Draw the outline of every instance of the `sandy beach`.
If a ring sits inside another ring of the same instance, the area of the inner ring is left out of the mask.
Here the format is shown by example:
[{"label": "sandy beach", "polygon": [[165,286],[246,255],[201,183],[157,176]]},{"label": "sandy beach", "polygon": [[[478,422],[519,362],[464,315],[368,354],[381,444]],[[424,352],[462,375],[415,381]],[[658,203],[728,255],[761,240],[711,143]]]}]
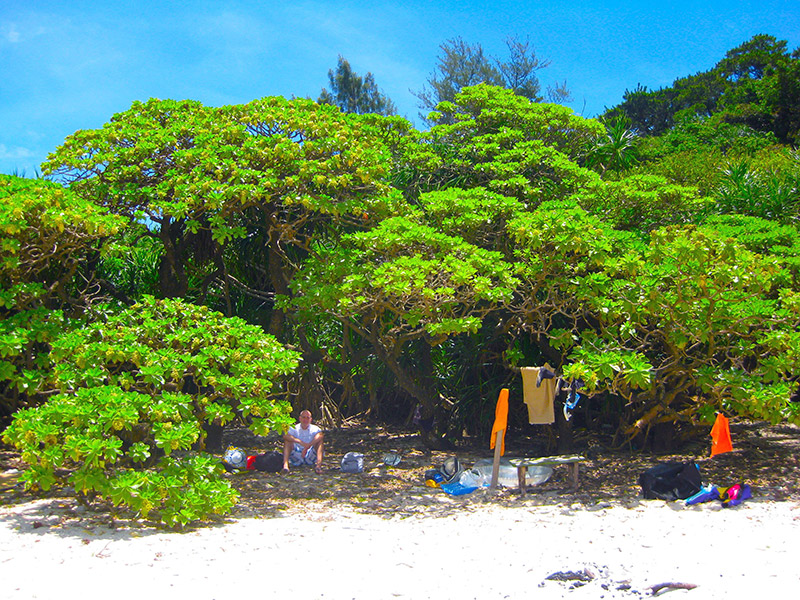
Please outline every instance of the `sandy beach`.
[{"label": "sandy beach", "polygon": [[[24,467],[15,453],[0,453],[5,490],[0,496],[0,599],[162,599],[224,600],[242,598],[360,600],[405,599],[630,598],[653,597],[654,586],[676,582],[692,589],[661,588],[656,597],[714,599],[778,593],[792,597],[800,590],[800,510],[798,428],[743,423],[735,425],[736,450],[711,459],[699,453],[664,456],[590,451],[581,471],[579,491],[570,490],[566,468],[558,466],[550,479],[522,496],[516,486],[491,491],[485,487],[465,496],[451,496],[423,484],[425,470],[442,463],[448,452],[422,452],[415,435],[359,427],[329,432],[325,474],[302,468],[288,476],[250,471],[227,476],[242,497],[230,516],[176,534],[102,504],[85,509],[72,497],[37,498],[23,491],[14,474]],[[724,508],[717,501],[685,508],[684,503],[642,499],[637,476],[656,461],[697,459],[704,481],[726,486],[744,480],[753,486],[753,498],[736,507]],[[336,468],[345,451],[365,450],[365,471],[357,475],[342,473]],[[230,432],[230,442],[259,452],[274,443],[243,430]],[[479,446],[458,448],[463,463],[469,465],[489,454]],[[380,462],[386,450],[401,450],[404,459],[394,468]],[[525,455],[525,440],[512,440],[509,452]]]},{"label": "sandy beach", "polygon": [[349,508],[339,510],[311,502],[271,517],[233,519],[179,534],[151,528],[128,528],[99,523],[70,524],[77,509],[72,500],[47,499],[0,508],[0,597],[5,599],[102,598],[175,598],[222,599],[242,597],[311,599],[472,598],[627,598],[653,596],[652,587],[664,583],[691,584],[693,589],[662,588],[656,596],[703,598],[760,593],[800,591],[797,552],[800,548],[800,504],[753,499],[737,507],[722,509],[718,502],[685,508],[681,502],[631,500],[621,503],[503,506],[442,496],[442,502],[452,504],[445,517],[362,514]]}]

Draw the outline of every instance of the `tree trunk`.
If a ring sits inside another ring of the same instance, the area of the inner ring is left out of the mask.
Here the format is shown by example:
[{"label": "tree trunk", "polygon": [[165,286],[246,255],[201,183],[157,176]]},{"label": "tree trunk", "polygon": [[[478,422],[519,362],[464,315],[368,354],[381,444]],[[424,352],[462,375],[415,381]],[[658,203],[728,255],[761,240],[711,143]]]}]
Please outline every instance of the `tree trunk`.
[{"label": "tree trunk", "polygon": [[188,281],[183,260],[181,224],[166,218],[162,221],[159,234],[164,250],[159,266],[159,278],[161,294],[166,298],[182,298],[186,296],[188,291]]},{"label": "tree trunk", "polygon": [[205,432],[205,441],[204,443],[206,451],[212,453],[221,453],[223,449],[223,433],[224,429],[223,425],[204,423],[203,428]]},{"label": "tree trunk", "polygon": [[[373,333],[372,341],[379,357],[383,360],[394,375],[399,385],[415,399],[419,402],[420,410],[420,431],[423,443],[429,448],[447,450],[452,449],[452,445],[449,441],[444,439],[443,435],[447,430],[447,416],[442,404],[441,398],[432,385],[413,377],[399,362],[400,347],[394,348],[392,352],[388,352]],[[423,354],[423,363],[427,360]],[[430,346],[427,347],[429,358]]]},{"label": "tree trunk", "polygon": [[408,371],[401,366],[395,357],[387,355],[384,359],[387,365],[394,375],[399,385],[414,398],[420,403],[422,420],[434,419],[436,415],[436,409],[438,402],[438,395],[432,389],[420,384]]},{"label": "tree trunk", "polygon": [[[275,294],[280,295],[289,296],[291,292],[288,284],[289,278],[285,271],[285,264],[278,240],[278,231],[273,228],[269,228],[268,235],[267,252],[269,276],[272,287]],[[285,315],[283,311],[278,309],[273,308],[270,321],[268,332],[279,339],[283,332],[285,320]],[[268,221],[273,219],[269,216]]]}]

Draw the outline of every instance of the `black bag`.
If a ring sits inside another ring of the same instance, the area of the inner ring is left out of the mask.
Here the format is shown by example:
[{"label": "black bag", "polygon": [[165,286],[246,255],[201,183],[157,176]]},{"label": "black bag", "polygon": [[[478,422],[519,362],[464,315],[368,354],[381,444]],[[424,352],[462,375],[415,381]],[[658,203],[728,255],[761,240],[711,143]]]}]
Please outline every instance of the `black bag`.
[{"label": "black bag", "polygon": [[255,470],[277,473],[281,471],[283,464],[283,456],[281,452],[276,451],[272,451],[261,454],[255,456],[254,465]]},{"label": "black bag", "polygon": [[685,499],[699,492],[702,486],[701,474],[697,465],[693,461],[684,463],[675,462],[661,463],[647,470],[640,475],[638,481],[645,499],[655,499],[670,500]]}]

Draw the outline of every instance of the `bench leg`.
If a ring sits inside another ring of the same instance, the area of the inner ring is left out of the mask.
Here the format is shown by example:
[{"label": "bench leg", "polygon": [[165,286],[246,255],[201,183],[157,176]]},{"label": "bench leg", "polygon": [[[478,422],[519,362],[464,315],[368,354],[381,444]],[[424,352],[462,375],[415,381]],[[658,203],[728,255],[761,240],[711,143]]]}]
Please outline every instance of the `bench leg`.
[{"label": "bench leg", "polygon": [[518,478],[519,490],[521,495],[526,495],[527,480],[526,482],[527,474],[527,466],[518,466]]},{"label": "bench leg", "polygon": [[580,463],[577,462],[569,464],[570,472],[572,480],[572,487],[573,491],[577,491],[578,487],[579,468],[579,464]]}]

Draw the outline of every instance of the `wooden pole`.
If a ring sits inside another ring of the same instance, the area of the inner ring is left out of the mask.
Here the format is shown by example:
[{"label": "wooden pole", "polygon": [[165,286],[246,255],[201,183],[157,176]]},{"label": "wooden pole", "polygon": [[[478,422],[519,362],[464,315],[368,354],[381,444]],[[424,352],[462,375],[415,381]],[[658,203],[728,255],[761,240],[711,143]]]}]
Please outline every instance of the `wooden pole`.
[{"label": "wooden pole", "polygon": [[495,444],[495,448],[491,481],[490,486],[490,490],[496,489],[499,477],[499,465],[505,430],[498,430],[496,434]]}]

